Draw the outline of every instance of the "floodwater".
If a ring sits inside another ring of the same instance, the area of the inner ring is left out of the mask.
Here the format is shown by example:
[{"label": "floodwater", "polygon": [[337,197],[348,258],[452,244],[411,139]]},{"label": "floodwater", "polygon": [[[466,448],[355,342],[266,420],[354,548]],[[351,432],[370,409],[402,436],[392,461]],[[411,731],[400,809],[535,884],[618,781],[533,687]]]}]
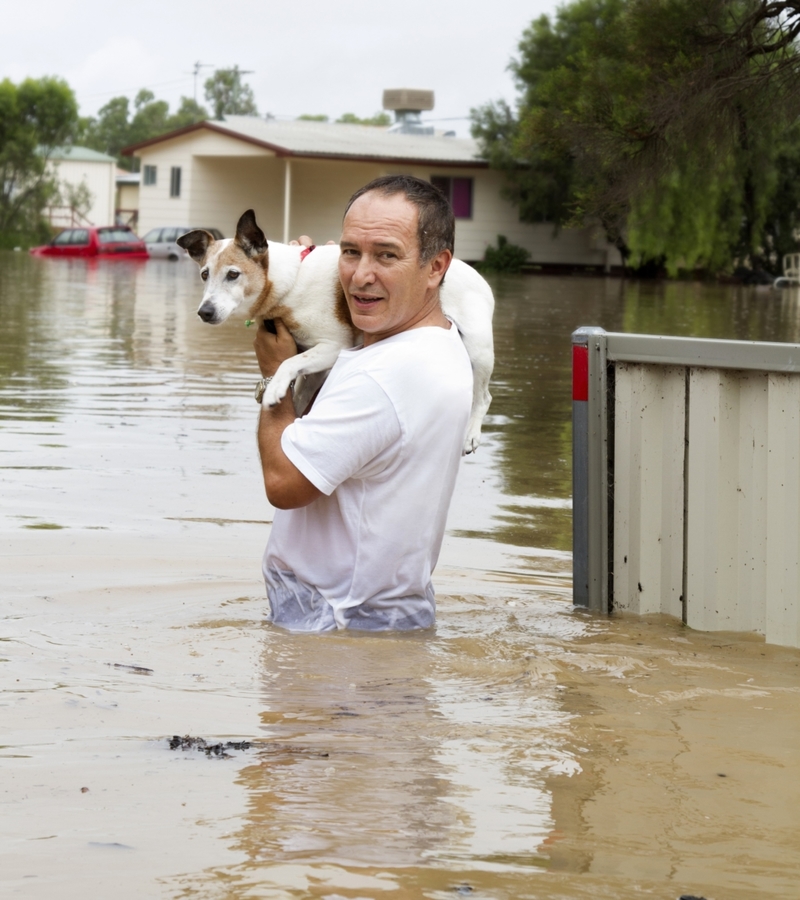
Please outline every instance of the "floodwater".
[{"label": "floodwater", "polygon": [[[800,888],[800,653],[745,636],[696,633],[671,620],[594,616],[571,608],[569,334],[576,327],[771,340],[800,340],[798,293],[687,284],[643,284],[575,277],[497,278],[497,367],[485,444],[464,462],[435,582],[440,603],[436,631],[412,635],[290,635],[265,625],[260,560],[271,517],[257,470],[251,336],[241,325],[205,326],[194,316],[201,285],[192,263],[50,261],[7,252],[0,257],[0,589],[0,894],[28,898],[387,898],[676,898],[683,894],[715,900],[796,898]],[[168,748],[172,735],[252,743],[224,755]]]}]

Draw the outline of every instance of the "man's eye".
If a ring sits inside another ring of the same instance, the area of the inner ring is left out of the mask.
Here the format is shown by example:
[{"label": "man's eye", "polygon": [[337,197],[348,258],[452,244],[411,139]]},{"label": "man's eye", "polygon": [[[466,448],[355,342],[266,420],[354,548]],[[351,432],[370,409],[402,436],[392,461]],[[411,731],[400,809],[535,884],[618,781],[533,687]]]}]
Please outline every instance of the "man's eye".
[{"label": "man's eye", "polygon": [[227,281],[235,281],[239,277],[240,273],[234,270],[232,270],[227,273],[226,278]]}]

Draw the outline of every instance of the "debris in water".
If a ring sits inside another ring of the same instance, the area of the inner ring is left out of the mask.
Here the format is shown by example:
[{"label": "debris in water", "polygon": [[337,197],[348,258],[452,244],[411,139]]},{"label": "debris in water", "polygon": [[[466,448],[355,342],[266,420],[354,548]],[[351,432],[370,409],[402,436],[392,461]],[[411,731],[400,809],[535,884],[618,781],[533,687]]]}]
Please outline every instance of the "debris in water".
[{"label": "debris in water", "polygon": [[231,750],[247,750],[252,746],[252,742],[246,741],[231,741],[209,744],[205,739],[198,737],[174,735],[168,744],[171,750],[181,749],[182,751],[189,750],[196,750],[204,753],[209,757],[214,756],[220,758],[230,758],[231,754],[226,751]]},{"label": "debris in water", "polygon": [[155,670],[141,666],[129,664],[113,663],[115,664],[108,664],[115,668],[127,670],[135,674],[146,675],[152,675]]}]

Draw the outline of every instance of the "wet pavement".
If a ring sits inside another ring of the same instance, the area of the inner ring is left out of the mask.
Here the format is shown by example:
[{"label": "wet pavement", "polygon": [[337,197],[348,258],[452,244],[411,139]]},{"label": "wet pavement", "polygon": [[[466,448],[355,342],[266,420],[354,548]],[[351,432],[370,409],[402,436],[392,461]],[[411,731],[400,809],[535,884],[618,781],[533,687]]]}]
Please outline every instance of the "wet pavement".
[{"label": "wet pavement", "polygon": [[[729,900],[795,897],[800,873],[800,653],[749,636],[695,633],[668,619],[599,618],[571,608],[569,333],[576,327],[769,340],[800,340],[797,292],[549,277],[496,279],[498,361],[484,446],[464,462],[435,581],[439,606],[436,632],[412,635],[289,635],[265,625],[260,560],[271,517],[256,465],[253,338],[240,324],[211,328],[195,318],[200,282],[191,263],[98,264],[42,260],[0,253],[0,568],[0,806],[0,891],[8,897],[411,898],[676,898],[682,894]],[[174,735],[228,745],[224,754],[169,744]]]}]

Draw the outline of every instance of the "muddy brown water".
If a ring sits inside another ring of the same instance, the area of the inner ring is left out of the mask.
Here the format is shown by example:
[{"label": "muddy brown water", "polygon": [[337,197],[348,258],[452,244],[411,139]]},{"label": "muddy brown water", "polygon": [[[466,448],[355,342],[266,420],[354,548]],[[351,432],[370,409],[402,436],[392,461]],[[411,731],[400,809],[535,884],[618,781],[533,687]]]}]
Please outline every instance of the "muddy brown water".
[{"label": "muddy brown water", "polygon": [[[498,362],[485,444],[464,462],[436,578],[439,607],[436,632],[414,635],[290,635],[263,625],[265,599],[258,565],[271,518],[257,471],[251,335],[240,324],[213,329],[195,318],[200,283],[190,263],[92,264],[0,254],[0,588],[0,892],[4,897],[401,898],[676,898],[684,894],[716,900],[798,897],[800,887],[800,654],[750,637],[696,633],[669,619],[599,618],[571,608],[569,334],[579,324],[617,330],[800,341],[800,300],[796,293],[696,285],[624,284],[615,280],[543,277],[496,279]],[[253,744],[222,757],[168,747],[175,734]]]}]

